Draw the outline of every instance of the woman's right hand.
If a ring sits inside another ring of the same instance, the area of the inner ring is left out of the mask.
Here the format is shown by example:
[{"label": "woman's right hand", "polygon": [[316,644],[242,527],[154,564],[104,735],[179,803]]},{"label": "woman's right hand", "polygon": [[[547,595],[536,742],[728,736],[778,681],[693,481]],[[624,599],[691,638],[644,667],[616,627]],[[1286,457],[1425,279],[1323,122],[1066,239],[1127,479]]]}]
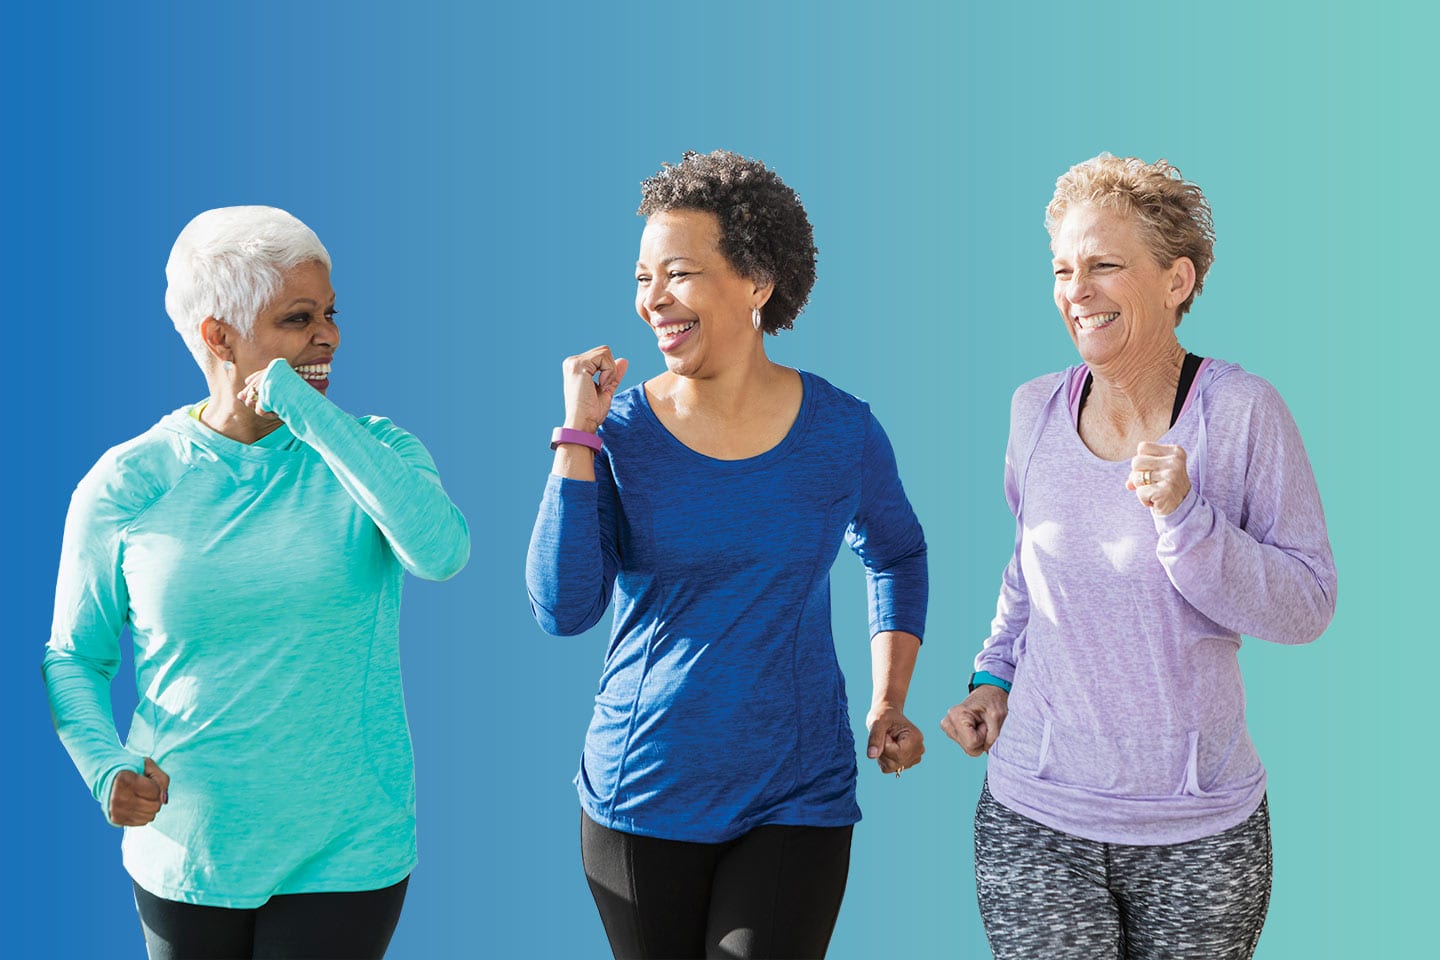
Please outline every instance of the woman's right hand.
[{"label": "woman's right hand", "polygon": [[988,684],[983,684],[976,687],[962,703],[952,707],[941,721],[941,729],[970,756],[977,756],[989,750],[998,737],[1008,711],[1008,692],[1000,687]]},{"label": "woman's right hand", "polygon": [[608,413],[612,399],[628,367],[628,359],[614,358],[608,346],[599,346],[584,353],[566,358],[563,364],[563,373],[565,408],[565,427],[590,433],[596,432]]},{"label": "woman's right hand", "polygon": [[168,786],[171,778],[148,756],[144,761],[144,775],[138,774],[131,770],[122,770],[113,781],[109,807],[109,817],[112,823],[121,826],[142,826],[151,823],[163,804],[168,803]]}]

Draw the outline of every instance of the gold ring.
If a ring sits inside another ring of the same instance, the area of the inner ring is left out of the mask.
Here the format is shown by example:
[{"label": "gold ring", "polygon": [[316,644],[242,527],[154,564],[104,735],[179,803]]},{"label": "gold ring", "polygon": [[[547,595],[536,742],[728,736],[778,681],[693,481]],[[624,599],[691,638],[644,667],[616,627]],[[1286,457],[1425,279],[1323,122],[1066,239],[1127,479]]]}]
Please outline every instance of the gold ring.
[{"label": "gold ring", "polygon": [[1151,470],[1146,469],[1142,474],[1142,485],[1151,485]]}]

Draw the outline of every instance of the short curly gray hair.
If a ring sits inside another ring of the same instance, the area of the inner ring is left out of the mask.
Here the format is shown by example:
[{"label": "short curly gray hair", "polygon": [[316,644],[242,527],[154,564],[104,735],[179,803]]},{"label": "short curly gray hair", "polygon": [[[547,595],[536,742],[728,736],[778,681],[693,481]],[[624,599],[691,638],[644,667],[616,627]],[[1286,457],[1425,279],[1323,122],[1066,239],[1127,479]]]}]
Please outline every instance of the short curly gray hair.
[{"label": "short curly gray hair", "polygon": [[1179,257],[1188,257],[1195,267],[1195,284],[1188,298],[1178,307],[1177,318],[1185,314],[1202,291],[1205,277],[1214,261],[1215,234],[1210,204],[1197,184],[1184,180],[1179,170],[1163,158],[1151,164],[1134,157],[1121,158],[1105,153],[1073,166],[1057,180],[1055,192],[1044,213],[1046,229],[1053,238],[1070,206],[1084,204],[1118,210],[1136,218],[1158,265],[1168,267]]},{"label": "short curly gray hair", "polygon": [[773,282],[774,290],[762,310],[762,329],[770,335],[791,327],[806,303],[816,278],[816,254],[812,226],[797,194],[761,162],[718,149],[708,154],[687,151],[678,165],[665,164],[659,172],[642,182],[642,202],[637,212],[642,217],[673,210],[696,210],[715,214],[720,226],[720,252],[740,275],[759,282]]}]

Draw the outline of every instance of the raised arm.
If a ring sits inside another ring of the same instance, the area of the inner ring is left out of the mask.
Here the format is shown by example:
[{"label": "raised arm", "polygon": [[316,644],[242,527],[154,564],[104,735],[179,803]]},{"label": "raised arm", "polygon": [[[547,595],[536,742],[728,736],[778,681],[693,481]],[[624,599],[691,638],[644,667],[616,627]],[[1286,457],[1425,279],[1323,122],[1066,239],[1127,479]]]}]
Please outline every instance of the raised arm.
[{"label": "raised arm", "polygon": [[281,417],[293,434],[318,452],[346,491],[379,528],[406,571],[427,580],[445,580],[459,572],[469,558],[470,538],[465,518],[444,491],[432,458],[419,440],[386,419],[375,418],[363,423],[350,416],[305,382],[283,359],[276,359],[258,376],[258,407]]},{"label": "raised arm", "polygon": [[602,346],[565,359],[562,370],[566,414],[563,429],[552,444],[556,454],[533,531],[527,555],[526,578],[532,612],[542,629],[556,636],[580,634],[598,622],[609,604],[618,565],[618,494],[605,457],[597,452],[599,430],[628,365],[626,360],[613,358],[608,347]]},{"label": "raised arm", "polygon": [[[1242,515],[1228,516],[1197,489],[1190,488],[1173,511],[1166,514],[1151,508],[1159,538],[1156,553],[1176,589],[1201,613],[1230,630],[1267,640],[1292,644],[1313,641],[1325,630],[1334,615],[1337,576],[1318,490],[1298,429],[1281,397],[1269,385],[1249,410],[1248,423],[1225,423],[1224,430],[1241,432],[1244,447],[1227,445],[1225,454],[1246,457]],[[1219,455],[1214,439],[1209,456]]]}]

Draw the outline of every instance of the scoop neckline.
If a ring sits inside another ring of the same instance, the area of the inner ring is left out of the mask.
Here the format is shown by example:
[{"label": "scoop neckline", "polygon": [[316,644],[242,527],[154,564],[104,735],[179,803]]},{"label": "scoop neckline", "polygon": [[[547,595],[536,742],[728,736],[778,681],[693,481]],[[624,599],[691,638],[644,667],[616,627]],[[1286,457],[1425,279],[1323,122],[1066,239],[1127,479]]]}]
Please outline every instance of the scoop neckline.
[{"label": "scoop neckline", "polygon": [[651,405],[645,388],[648,380],[636,386],[639,396],[639,405],[648,424],[662,437],[664,442],[683,456],[716,470],[739,472],[766,466],[787,456],[798,443],[808,428],[813,411],[813,374],[793,367],[800,377],[802,389],[800,409],[785,436],[769,449],[751,457],[732,460],[712,457],[687,446],[662,423]]},{"label": "scoop neckline", "polygon": [[[1085,442],[1079,432],[1078,415],[1073,415],[1068,398],[1074,377],[1081,375],[1080,371],[1089,370],[1084,363],[1073,368],[1066,382],[1064,410],[1069,432],[1075,442],[1096,464],[1107,465],[1129,465],[1132,461],[1134,456],[1116,460],[1109,460],[1096,454]],[[1198,405],[1187,401],[1173,424],[1152,443],[1168,443],[1167,439],[1192,415],[1192,409]],[[1192,388],[1198,392],[1199,373]]]}]

